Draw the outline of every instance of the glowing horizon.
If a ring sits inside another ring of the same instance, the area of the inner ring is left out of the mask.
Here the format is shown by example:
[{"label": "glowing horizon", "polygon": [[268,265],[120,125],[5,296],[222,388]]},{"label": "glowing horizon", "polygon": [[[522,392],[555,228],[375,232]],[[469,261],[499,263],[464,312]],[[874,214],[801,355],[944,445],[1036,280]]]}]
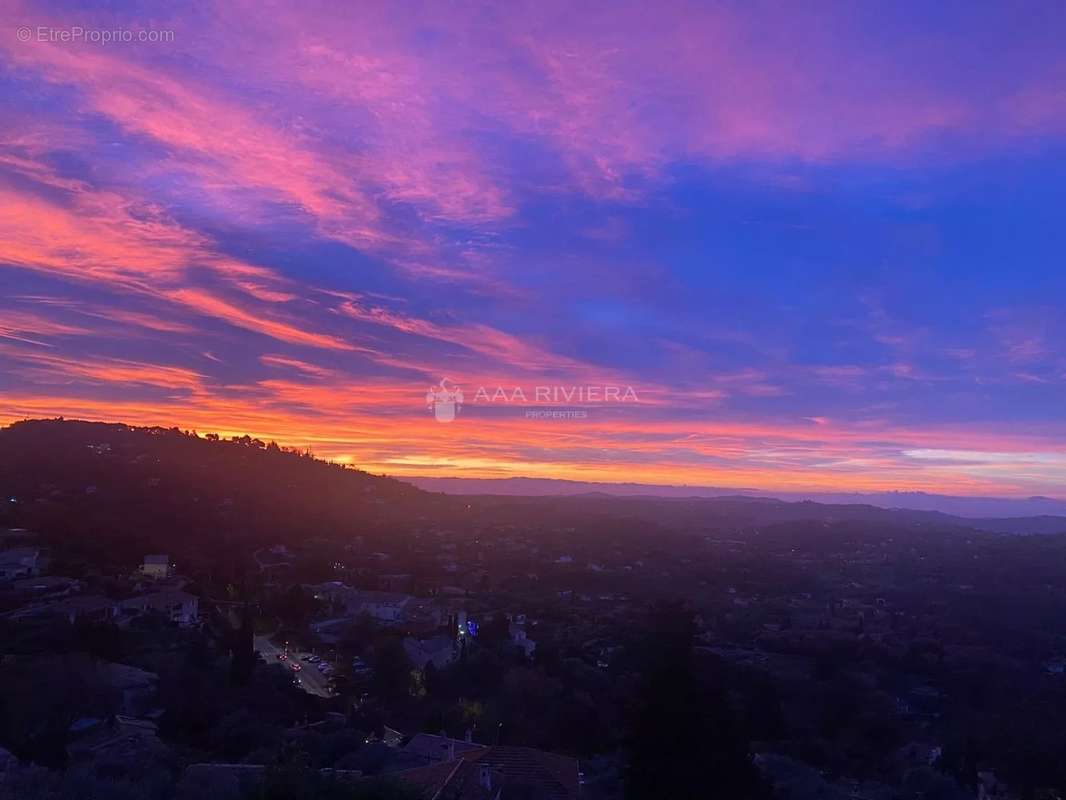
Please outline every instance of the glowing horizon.
[{"label": "glowing horizon", "polygon": [[[816,15],[773,3],[427,4],[414,13],[394,4],[115,3],[105,13],[70,2],[2,0],[9,30],[0,39],[3,119],[0,151],[0,421],[60,416],[254,436],[393,476],[530,477],[806,491],[917,490],[951,495],[1066,495],[1066,276],[1061,211],[1066,202],[1066,62],[1059,40],[1066,9],[1050,3],[1023,12],[1005,3],[952,11],[912,2],[883,7],[828,4]],[[632,387],[635,400],[549,401],[533,396],[535,387]],[[463,388],[466,399],[455,422],[437,422],[426,392],[446,377]],[[578,419],[531,419],[526,406],[587,407]],[[478,387],[527,387],[529,403],[485,399]],[[85,32],[130,32],[130,41],[84,41]]]}]

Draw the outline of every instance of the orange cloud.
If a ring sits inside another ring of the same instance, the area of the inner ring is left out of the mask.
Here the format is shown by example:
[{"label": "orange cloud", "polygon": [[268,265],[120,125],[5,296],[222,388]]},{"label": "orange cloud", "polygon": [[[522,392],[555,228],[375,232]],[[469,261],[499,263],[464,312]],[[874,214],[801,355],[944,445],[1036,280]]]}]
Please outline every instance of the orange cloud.
[{"label": "orange cloud", "polygon": [[187,288],[167,291],[163,295],[171,300],[182,304],[201,314],[222,320],[234,326],[290,343],[336,350],[356,350],[356,347],[334,336],[306,331],[291,324],[256,315],[198,289]]}]

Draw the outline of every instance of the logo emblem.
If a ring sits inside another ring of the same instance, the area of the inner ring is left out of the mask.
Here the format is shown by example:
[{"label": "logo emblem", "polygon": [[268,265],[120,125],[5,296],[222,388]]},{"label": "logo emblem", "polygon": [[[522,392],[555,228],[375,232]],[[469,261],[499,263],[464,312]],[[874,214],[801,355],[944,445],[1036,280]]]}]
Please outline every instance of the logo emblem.
[{"label": "logo emblem", "polygon": [[426,406],[432,411],[437,422],[448,423],[454,421],[459,412],[464,400],[462,389],[444,377],[438,385],[430,388],[426,396]]}]

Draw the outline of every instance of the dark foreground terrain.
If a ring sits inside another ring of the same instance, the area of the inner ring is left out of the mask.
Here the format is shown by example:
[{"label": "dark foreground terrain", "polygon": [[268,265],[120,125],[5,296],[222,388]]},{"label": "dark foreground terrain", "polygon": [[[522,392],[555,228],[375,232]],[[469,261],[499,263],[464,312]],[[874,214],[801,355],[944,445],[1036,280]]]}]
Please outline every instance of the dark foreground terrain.
[{"label": "dark foreground terrain", "polygon": [[973,798],[981,791],[1017,798],[1059,798],[1066,785],[1066,526],[1057,519],[968,520],[936,513],[746,498],[462,497],[435,494],[245,437],[227,442],[180,431],[65,421],[33,421],[0,430],[0,798],[606,797]]}]

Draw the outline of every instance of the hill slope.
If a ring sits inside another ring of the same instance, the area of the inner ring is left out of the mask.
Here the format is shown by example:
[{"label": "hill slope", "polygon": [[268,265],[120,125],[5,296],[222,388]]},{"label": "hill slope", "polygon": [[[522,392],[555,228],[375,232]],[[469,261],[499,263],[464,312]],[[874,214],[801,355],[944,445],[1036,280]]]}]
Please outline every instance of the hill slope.
[{"label": "hill slope", "polygon": [[328,463],[249,438],[221,441],[169,429],[62,420],[21,421],[0,431],[0,525],[28,527],[95,553],[94,561],[133,564],[149,552],[165,552],[191,560],[236,563],[264,544],[305,542],[314,539],[348,540],[360,534],[369,546],[427,525],[465,531],[485,530],[498,525],[532,526],[544,530],[570,530],[585,539],[597,531],[614,538],[624,529],[644,535],[651,531],[697,532],[798,524],[797,537],[813,523],[846,527],[857,533],[886,526],[924,536],[980,530],[997,533],[1066,533],[1066,520],[1056,517],[983,520],[958,518],[936,512],[878,508],[860,504],[834,505],[745,496],[670,498],[593,493],[566,497],[471,496],[457,497],[430,493],[403,482]]},{"label": "hill slope", "polygon": [[440,501],[408,484],[332,464],[245,437],[237,440],[206,439],[172,429],[131,427],[126,425],[59,420],[22,421],[0,431],[0,495],[4,498],[0,524],[17,525],[47,533],[81,537],[86,544],[119,549],[118,559],[139,558],[144,552],[189,552],[199,556],[252,545],[352,535],[386,527],[399,515],[407,518],[422,503]]}]

